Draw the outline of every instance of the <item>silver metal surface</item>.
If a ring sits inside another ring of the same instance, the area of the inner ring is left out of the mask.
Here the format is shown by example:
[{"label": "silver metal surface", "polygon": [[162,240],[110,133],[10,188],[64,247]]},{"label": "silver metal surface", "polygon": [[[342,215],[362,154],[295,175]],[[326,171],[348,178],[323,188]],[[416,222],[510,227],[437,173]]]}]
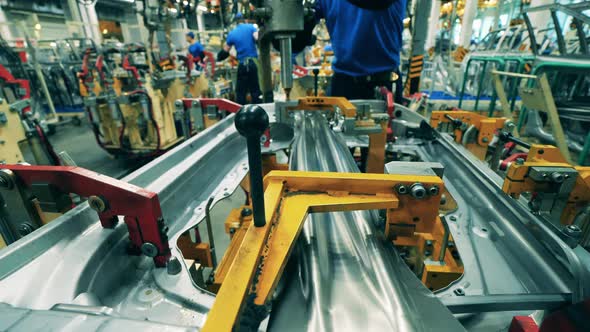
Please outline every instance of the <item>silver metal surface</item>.
[{"label": "silver metal surface", "polygon": [[[191,330],[202,325],[206,314],[214,300],[214,296],[194,285],[176,242],[181,233],[201,222],[205,216],[205,204],[210,197],[214,198],[214,204],[233,192],[247,172],[245,142],[237,133],[231,116],[191,139],[128,176],[124,180],[158,193],[164,217],[170,230],[168,234],[174,257],[180,262],[181,273],[171,274],[165,268],[155,269],[149,258],[129,256],[126,251],[128,240],[126,227],[122,221],[114,230],[103,229],[98,222],[97,214],[85,203],[0,252],[0,303],[5,303],[0,312],[0,325],[14,315],[25,315],[15,327],[14,331],[30,331],[33,323],[42,324],[47,319],[48,331],[58,331],[69,328],[87,331],[106,330],[154,330]],[[95,299],[91,306],[112,308],[112,316],[97,320],[81,309],[79,314],[51,313],[54,305],[74,303],[79,296]]]},{"label": "silver metal surface", "polygon": [[[374,224],[379,218],[374,212],[357,212],[343,213],[324,213],[311,215],[305,223],[304,230],[292,262],[291,270],[285,273],[287,287],[274,306],[271,314],[270,331],[459,331],[464,329],[451,314],[414,275],[399,257],[391,244],[384,239]],[[292,170],[358,172],[356,165],[343,141],[329,129],[326,119],[316,112],[305,117],[298,111],[299,118],[290,166]]]}]

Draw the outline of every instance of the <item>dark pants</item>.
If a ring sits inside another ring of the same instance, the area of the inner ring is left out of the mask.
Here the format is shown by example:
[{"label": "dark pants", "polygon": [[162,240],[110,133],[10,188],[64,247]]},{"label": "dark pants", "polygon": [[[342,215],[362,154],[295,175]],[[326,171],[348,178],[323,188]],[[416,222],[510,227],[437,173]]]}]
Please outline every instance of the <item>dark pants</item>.
[{"label": "dark pants", "polygon": [[355,77],[335,72],[332,78],[330,95],[332,96],[345,97],[350,100],[357,99],[375,99],[376,95],[375,88],[383,86],[387,87],[388,91],[392,89],[392,84],[396,83],[394,99],[396,103],[401,103],[402,99],[402,92],[403,87],[401,83],[401,76],[398,75],[398,81],[393,82],[387,78],[390,75],[385,74],[377,76],[384,76],[384,79],[375,79],[367,80],[366,77]]},{"label": "dark pants", "polygon": [[247,59],[244,63],[240,63],[238,66],[237,78],[236,87],[236,102],[244,106],[247,102],[246,96],[250,92],[252,104],[256,104],[261,102],[260,98],[261,94],[258,79],[258,69],[256,63],[254,59]]}]

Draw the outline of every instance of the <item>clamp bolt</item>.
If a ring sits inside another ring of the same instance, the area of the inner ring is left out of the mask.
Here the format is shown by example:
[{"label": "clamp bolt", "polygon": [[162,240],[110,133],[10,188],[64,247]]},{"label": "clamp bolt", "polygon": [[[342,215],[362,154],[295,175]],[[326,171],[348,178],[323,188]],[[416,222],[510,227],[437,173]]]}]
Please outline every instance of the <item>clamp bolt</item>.
[{"label": "clamp bolt", "polygon": [[141,245],[141,251],[145,256],[152,257],[152,258],[157,256],[159,251],[157,247],[153,244],[149,242],[147,242]]},{"label": "clamp bolt", "polygon": [[182,269],[182,267],[179,260],[175,257],[173,257],[169,259],[166,265],[168,275],[176,275],[180,273]]},{"label": "clamp bolt", "polygon": [[419,199],[423,199],[426,195],[426,190],[424,186],[420,183],[414,183],[410,188],[410,193],[413,198]]},{"label": "clamp bolt", "polygon": [[565,179],[564,175],[563,174],[558,172],[555,172],[551,174],[551,180],[556,183],[563,183]]},{"label": "clamp bolt", "polygon": [[249,208],[243,208],[241,211],[241,216],[244,217],[251,216],[252,214],[252,210]]},{"label": "clamp bolt", "polygon": [[428,189],[428,190],[430,194],[430,195],[435,196],[439,193],[439,187],[437,185],[433,185],[433,186]]},{"label": "clamp bolt", "polygon": [[574,238],[578,238],[581,236],[582,232],[582,231],[579,226],[575,225],[569,225],[565,227],[564,232],[568,235]]},{"label": "clamp bolt", "polygon": [[88,200],[89,206],[94,210],[99,213],[101,213],[107,210],[107,205],[105,201],[105,200],[98,196],[93,195],[88,198]]},{"label": "clamp bolt", "polygon": [[408,189],[405,185],[401,184],[399,184],[394,187],[397,193],[401,195],[404,195],[408,193]]},{"label": "clamp bolt", "polygon": [[33,226],[28,223],[23,223],[18,226],[18,233],[23,237],[33,232],[34,230]]}]

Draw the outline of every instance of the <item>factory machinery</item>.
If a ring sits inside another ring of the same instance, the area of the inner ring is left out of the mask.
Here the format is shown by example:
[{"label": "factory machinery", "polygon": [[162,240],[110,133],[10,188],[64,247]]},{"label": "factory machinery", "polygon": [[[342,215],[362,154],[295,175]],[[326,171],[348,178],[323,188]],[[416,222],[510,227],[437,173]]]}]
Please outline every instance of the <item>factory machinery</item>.
[{"label": "factory machinery", "polygon": [[[567,164],[554,146],[524,146],[500,120],[486,121],[448,112],[433,115],[431,123],[401,105],[395,105],[391,127],[398,139],[386,143],[389,119],[386,102],[374,100],[347,101],[341,98],[309,97],[295,101],[243,106],[238,113],[230,115],[120,181],[77,167],[1,165],[2,233],[11,245],[0,252],[0,330],[30,330],[41,324],[49,330],[184,330],[225,331],[236,330],[309,331],[347,330],[392,331],[528,330],[540,324],[542,331],[555,331],[584,314],[583,304],[589,293],[588,213],[590,169]],[[504,179],[468,150],[487,148],[488,156],[508,143],[524,148],[517,159],[503,149],[498,162],[507,164]],[[349,147],[369,146],[367,169],[381,169],[370,173],[359,173]],[[246,201],[238,201],[228,215],[217,212],[217,204],[245,194]],[[476,138],[477,149],[462,144],[461,134]],[[72,194],[89,199],[72,210]],[[20,230],[46,225],[20,239]],[[183,99],[184,108],[202,100]],[[270,125],[270,139],[260,140]],[[474,125],[478,135],[465,132]],[[441,126],[451,126],[451,136]],[[213,234],[223,228],[227,234]]]},{"label": "factory machinery", "polygon": [[[214,123],[224,116],[226,111],[236,111],[235,105],[229,105],[229,109],[219,109],[215,103],[201,102],[186,110],[176,101],[185,97],[199,97],[205,94],[209,88],[208,81],[203,74],[194,70],[197,63],[202,61],[213,63],[211,53],[208,59],[194,59],[190,56],[182,58],[182,63],[176,64],[167,58],[157,63],[153,63],[142,45],[131,44],[126,46],[124,50],[109,48],[97,53],[88,50],[84,57],[81,71],[79,75],[86,107],[98,144],[110,153],[135,156],[156,156],[166,151]],[[185,70],[179,70],[181,64]]]},{"label": "factory machinery", "polygon": [[[483,117],[474,113],[439,111],[427,119],[403,106],[380,100],[355,100],[315,96],[291,101],[242,106],[219,100],[184,98],[173,101],[178,113],[191,114],[193,106],[204,110],[209,102],[231,113],[120,181],[81,168],[10,165],[0,166],[1,232],[9,246],[0,252],[0,330],[28,331],[42,326],[49,330],[118,331],[122,330],[215,331],[462,331],[555,331],[584,326],[590,289],[589,217],[590,169],[570,164],[554,146],[522,143],[508,119]],[[290,73],[291,47],[304,23],[297,20],[306,8],[296,1],[257,1],[254,13],[261,21],[261,64],[265,69],[272,39],[280,41],[283,73]],[[92,80],[101,91],[88,87],[107,116],[111,114],[109,90],[115,90],[115,84],[103,79],[98,65]],[[361,173],[349,149],[367,148],[365,173]],[[148,99],[123,89],[139,114]],[[133,84],[144,86],[129,65],[122,65]],[[292,84],[291,75],[283,75],[281,81],[288,94]],[[262,92],[269,92],[268,76],[263,75]],[[88,201],[71,207],[81,197]]]}]

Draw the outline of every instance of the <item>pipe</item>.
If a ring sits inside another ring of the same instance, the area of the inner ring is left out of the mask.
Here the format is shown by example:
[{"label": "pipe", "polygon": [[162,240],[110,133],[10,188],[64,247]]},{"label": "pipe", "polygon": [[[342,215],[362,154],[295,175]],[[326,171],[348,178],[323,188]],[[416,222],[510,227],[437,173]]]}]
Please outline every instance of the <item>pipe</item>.
[{"label": "pipe", "polygon": [[[529,110],[527,115],[528,119],[526,125],[526,134],[536,137],[545,143],[551,144],[555,144],[555,139],[553,135],[543,130],[543,124],[540,116],[538,112],[539,111]],[[568,139],[567,144],[570,150],[579,153],[583,150],[583,146],[574,140]]]},{"label": "pipe", "polygon": [[271,42],[272,40],[270,34],[264,34],[260,40],[259,45],[259,61],[260,65],[259,72],[261,77],[260,82],[260,86],[263,97],[263,103],[270,103],[274,101],[273,93],[272,80],[272,73],[270,52],[271,48]]}]

